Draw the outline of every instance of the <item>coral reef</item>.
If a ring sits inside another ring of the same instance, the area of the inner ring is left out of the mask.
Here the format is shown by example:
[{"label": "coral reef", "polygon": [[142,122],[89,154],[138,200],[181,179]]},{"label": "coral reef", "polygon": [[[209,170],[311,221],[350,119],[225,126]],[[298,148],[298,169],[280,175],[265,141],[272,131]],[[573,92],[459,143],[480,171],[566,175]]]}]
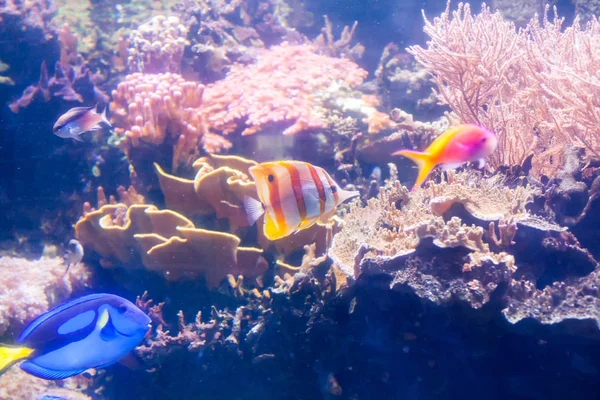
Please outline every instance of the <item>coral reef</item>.
[{"label": "coral reef", "polygon": [[144,144],[156,146],[164,144],[171,147],[171,166],[174,171],[181,164],[190,164],[196,158],[200,144],[209,153],[229,148],[230,144],[227,140],[207,132],[205,121],[200,109],[203,102],[204,85],[198,83],[186,81],[179,75],[170,73],[160,74],[146,74],[136,73],[127,76],[112,93],[113,100],[110,107],[113,112],[111,119],[117,128],[115,133],[121,146],[130,159],[133,148],[144,148]]},{"label": "coral reef", "polygon": [[140,268],[139,262],[148,269],[159,272],[168,280],[193,279],[203,275],[209,286],[216,287],[229,272],[236,275],[257,276],[267,268],[267,263],[263,260],[259,249],[239,247],[240,239],[233,235],[195,228],[193,223],[185,217],[170,210],[160,210],[150,205],[131,205],[117,204],[104,206],[85,215],[75,226],[76,236],[86,248],[90,248],[103,257],[102,265],[108,268],[123,265],[129,268]]},{"label": "coral reef", "polygon": [[[344,216],[344,227],[334,238],[329,254],[336,267],[352,278],[357,279],[364,273],[386,272],[394,275],[392,286],[407,285],[420,296],[442,304],[456,297],[477,308],[485,304],[499,283],[509,282],[516,269],[514,257],[503,251],[492,251],[485,239],[487,227],[493,232],[492,236],[496,249],[510,243],[516,230],[516,224],[531,219],[524,206],[532,200],[533,189],[526,187],[511,189],[503,187],[501,178],[482,178],[467,173],[459,174],[449,174],[447,183],[431,184],[425,189],[419,189],[411,193],[397,182],[386,188],[382,188],[378,197],[368,200],[366,208],[355,202]],[[464,210],[465,217],[479,224],[467,225],[455,214],[458,210]],[[500,221],[500,239],[496,238],[494,225],[489,221]]]},{"label": "coral reef", "polygon": [[19,25],[23,31],[34,30],[40,30],[47,39],[54,33],[54,27],[51,21],[57,10],[56,3],[52,0],[40,0],[36,1],[16,0],[5,0],[0,7],[0,24],[4,28],[13,25]]},{"label": "coral reef", "polygon": [[83,393],[88,389],[88,380],[80,376],[69,378],[65,380],[53,381],[40,379],[28,374],[14,366],[0,377],[0,398],[5,399],[34,400],[38,400],[47,396],[47,398],[63,398],[71,400],[101,400],[101,397],[96,396],[93,398]]},{"label": "coral reef", "polygon": [[383,50],[375,75],[377,82],[377,87],[386,109],[397,108],[410,113],[430,118],[435,115],[437,99],[432,91],[434,83],[427,70],[417,65],[407,53],[401,52],[397,45],[390,43]]},{"label": "coral reef", "polygon": [[301,9],[301,4],[296,4],[295,9],[284,2],[269,0],[261,0],[256,2],[244,1],[203,1],[189,2],[181,9],[181,19],[190,27],[191,49],[195,56],[190,67],[203,79],[213,81],[224,77],[233,63],[241,61],[253,54],[255,48],[278,44],[287,41],[297,43],[305,40],[292,26],[302,24],[305,14]]},{"label": "coral reef", "polygon": [[[244,238],[248,233],[248,219],[243,207],[243,198],[247,196],[258,199],[255,184],[251,179],[248,171],[256,162],[235,156],[210,155],[197,160],[193,165],[197,172],[193,180],[180,178],[166,173],[158,166],[156,167],[160,185],[164,195],[167,207],[187,215],[214,216],[219,220],[227,220],[227,227],[230,232]],[[318,256],[325,254],[331,240],[332,235],[339,229],[340,221],[335,218],[325,223],[318,223],[309,228],[288,237],[273,241],[268,240],[264,235],[262,227],[263,221],[261,217],[256,224],[257,243],[264,250],[274,249],[275,254],[284,258],[312,243],[316,243],[316,251]]]},{"label": "coral reef", "polygon": [[86,288],[91,282],[91,272],[85,264],[80,263],[71,267],[66,273],[67,267],[61,258],[42,258],[35,261],[5,256],[0,258],[0,275],[2,279],[0,283],[0,336],[8,333],[17,334],[23,329],[25,325],[41,314],[47,311],[51,307],[70,297],[73,292]]},{"label": "coral reef", "polygon": [[19,113],[21,109],[27,107],[34,102],[48,102],[55,98],[59,98],[65,101],[77,102],[81,103],[88,102],[94,102],[107,103],[109,98],[97,85],[97,77],[84,65],[83,61],[79,57],[77,65],[67,65],[66,69],[58,62],[56,63],[53,77],[49,77],[48,69],[45,62],[42,63],[40,70],[40,77],[37,85],[32,85],[26,88],[21,97],[9,104],[10,109],[15,113]]},{"label": "coral reef", "polygon": [[169,72],[176,73],[180,73],[183,54],[185,46],[189,44],[186,38],[187,32],[186,26],[182,25],[177,17],[156,16],[146,23],[139,26],[137,30],[132,31],[129,37],[128,63],[131,72],[152,73],[152,74]]},{"label": "coral reef", "polygon": [[484,6],[480,14],[472,16],[469,4],[460,4],[457,11],[446,10],[442,16],[426,22],[425,32],[432,38],[427,47],[413,46],[408,51],[435,77],[439,100],[449,105],[462,121],[482,124],[499,135],[499,147],[491,161],[493,165],[521,165],[528,155],[533,154],[533,173],[550,175],[562,165],[561,151],[566,143],[587,149],[589,157],[599,150],[599,138],[594,127],[598,125],[597,104],[599,83],[596,75],[598,42],[595,38],[600,26],[597,19],[592,19],[584,29],[580,27],[579,18],[563,31],[563,20],[556,17],[551,21],[547,18],[548,6],[541,25],[535,18],[523,30],[517,31],[514,25]]},{"label": "coral reef", "polygon": [[349,60],[341,59],[319,55],[313,46],[284,44],[260,52],[255,63],[247,65],[234,65],[224,79],[206,87],[203,99],[207,124],[212,131],[227,134],[240,131],[242,135],[249,135],[265,129],[270,124],[281,124],[285,126],[283,135],[292,135],[306,130],[324,128],[324,123],[319,114],[315,112],[317,91],[325,91],[334,86],[343,83],[354,88],[360,85],[368,73]]}]

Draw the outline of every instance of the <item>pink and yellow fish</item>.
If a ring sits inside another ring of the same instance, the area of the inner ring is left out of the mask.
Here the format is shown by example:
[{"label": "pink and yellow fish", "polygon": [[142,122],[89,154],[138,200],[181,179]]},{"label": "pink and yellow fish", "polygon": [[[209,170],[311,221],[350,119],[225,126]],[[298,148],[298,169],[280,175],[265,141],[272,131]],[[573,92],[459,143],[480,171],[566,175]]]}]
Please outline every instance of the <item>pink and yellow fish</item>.
[{"label": "pink and yellow fish", "polygon": [[251,226],[264,214],[264,236],[270,240],[276,240],[310,227],[320,219],[326,220],[334,214],[337,206],[348,199],[359,195],[359,191],[347,191],[340,188],[325,170],[305,162],[295,161],[277,161],[263,163],[250,168],[250,172],[256,184],[259,201],[247,196],[244,199],[244,206]]},{"label": "pink and yellow fish", "polygon": [[413,190],[421,185],[427,177],[433,168],[439,165],[444,170],[456,168],[465,163],[477,161],[479,169],[485,167],[485,158],[495,151],[498,143],[496,135],[492,132],[484,128],[474,125],[459,125],[449,129],[433,141],[425,151],[421,152],[409,150],[402,150],[394,152],[393,155],[401,155],[410,159],[417,164],[419,171]]}]

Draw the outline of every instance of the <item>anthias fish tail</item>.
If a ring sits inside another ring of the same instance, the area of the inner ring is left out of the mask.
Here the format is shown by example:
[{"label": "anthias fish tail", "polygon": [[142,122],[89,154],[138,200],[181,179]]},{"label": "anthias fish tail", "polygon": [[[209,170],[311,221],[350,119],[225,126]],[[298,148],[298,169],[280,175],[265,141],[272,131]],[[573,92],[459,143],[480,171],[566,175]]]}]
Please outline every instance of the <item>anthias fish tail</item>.
[{"label": "anthias fish tail", "polygon": [[109,107],[108,103],[104,108],[104,109],[101,115],[101,121],[110,127],[112,127],[112,126],[107,118],[106,113]]},{"label": "anthias fish tail", "polygon": [[401,155],[405,157],[410,159],[418,165],[419,171],[418,176],[412,190],[416,189],[418,187],[422,184],[436,164],[429,153],[407,150],[399,150],[391,155]]},{"label": "anthias fish tail", "polygon": [[34,350],[24,347],[0,347],[0,374],[2,374],[9,366],[18,361],[25,358],[29,357]]}]

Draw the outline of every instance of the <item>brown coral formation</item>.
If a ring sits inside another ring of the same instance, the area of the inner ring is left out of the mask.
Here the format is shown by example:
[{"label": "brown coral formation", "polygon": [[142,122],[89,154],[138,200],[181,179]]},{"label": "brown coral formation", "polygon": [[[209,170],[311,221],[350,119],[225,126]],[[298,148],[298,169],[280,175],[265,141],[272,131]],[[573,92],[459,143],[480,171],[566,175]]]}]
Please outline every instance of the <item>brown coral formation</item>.
[{"label": "brown coral formation", "polygon": [[172,16],[168,17],[162,16],[155,16],[148,22],[139,26],[137,30],[132,31],[129,38],[129,46],[128,59],[129,67],[132,72],[153,73],[163,73],[168,72],[177,73],[181,73],[181,63],[185,46],[189,44],[186,38],[187,32],[187,27],[180,23],[179,18]]},{"label": "brown coral formation", "polygon": [[43,258],[33,261],[25,260],[24,258],[0,257],[0,335],[7,333],[18,334],[24,327],[28,323],[38,316],[49,310],[53,306],[69,298],[74,291],[85,287],[91,282],[91,272],[85,264],[79,263],[68,269],[62,258]]},{"label": "brown coral formation", "polygon": [[[181,178],[165,173],[160,167],[156,165],[157,172],[166,203],[169,208],[183,213],[187,215],[213,215],[219,220],[227,220],[229,232],[240,235],[244,234],[243,228],[248,228],[248,219],[243,206],[244,195],[258,199],[255,184],[252,180],[248,171],[251,166],[256,165],[254,161],[235,156],[210,155],[197,160],[192,166],[197,170],[194,180]],[[274,248],[276,253],[285,257],[298,250],[302,250],[306,244],[317,243],[317,255],[325,254],[331,240],[332,235],[337,232],[340,223],[339,219],[334,218],[330,221],[316,224],[310,228],[284,238],[274,241],[268,240],[264,235],[262,227],[263,221],[262,216],[256,223],[258,245],[265,250]]]},{"label": "brown coral formation", "polygon": [[123,204],[105,206],[84,216],[75,226],[76,236],[86,248],[90,248],[103,257],[103,267],[113,267],[120,264],[133,269],[140,259],[146,268],[163,274],[168,280],[195,279],[202,275],[209,286],[216,287],[228,273],[257,276],[268,267],[258,249],[239,247],[240,239],[233,235],[195,228],[193,223],[182,215],[170,210],[161,210],[149,205],[135,205],[128,207]]}]

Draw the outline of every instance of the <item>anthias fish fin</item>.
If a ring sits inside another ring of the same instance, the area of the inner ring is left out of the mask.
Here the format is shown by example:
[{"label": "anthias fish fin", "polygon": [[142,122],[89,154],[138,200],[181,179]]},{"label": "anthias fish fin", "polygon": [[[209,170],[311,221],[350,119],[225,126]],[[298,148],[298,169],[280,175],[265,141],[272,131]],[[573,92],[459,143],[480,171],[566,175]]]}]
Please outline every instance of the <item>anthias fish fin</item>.
[{"label": "anthias fish fin", "polygon": [[391,155],[401,155],[410,159],[417,164],[419,169],[419,173],[416,182],[411,190],[413,190],[421,185],[427,177],[436,164],[432,159],[431,155],[428,153],[421,152],[409,150],[399,150]]},{"label": "anthias fish fin", "polygon": [[74,135],[70,137],[76,141],[81,142],[85,142],[78,136],[80,135]]},{"label": "anthias fish fin", "polygon": [[112,126],[106,116],[106,113],[109,107],[109,105],[107,104],[104,109],[101,115],[101,122],[105,123],[107,125],[112,128]]},{"label": "anthias fish fin", "polygon": [[0,347],[0,375],[10,366],[14,363],[22,359],[29,357],[34,351],[34,349],[23,347]]},{"label": "anthias fish fin", "polygon": [[276,240],[286,236],[291,232],[287,232],[283,227],[278,227],[275,222],[267,212],[265,215],[264,233],[267,239],[271,240]]},{"label": "anthias fish fin", "polygon": [[253,226],[260,217],[265,212],[262,203],[255,199],[249,196],[244,196],[243,202],[244,204],[244,209],[246,212],[249,226]]},{"label": "anthias fish fin", "polygon": [[446,163],[441,165],[440,168],[443,170],[441,171],[446,171],[458,168],[459,167],[465,163],[459,162],[455,162],[457,163]]},{"label": "anthias fish fin", "polygon": [[42,367],[36,364],[32,361],[25,361],[19,366],[22,370],[32,375],[43,379],[50,380],[56,380],[65,379],[72,376],[77,375],[85,371],[85,369],[73,370],[53,370]]},{"label": "anthias fish fin", "polygon": [[481,158],[477,160],[477,168],[480,169],[484,168],[486,164],[486,160],[483,158]]}]

